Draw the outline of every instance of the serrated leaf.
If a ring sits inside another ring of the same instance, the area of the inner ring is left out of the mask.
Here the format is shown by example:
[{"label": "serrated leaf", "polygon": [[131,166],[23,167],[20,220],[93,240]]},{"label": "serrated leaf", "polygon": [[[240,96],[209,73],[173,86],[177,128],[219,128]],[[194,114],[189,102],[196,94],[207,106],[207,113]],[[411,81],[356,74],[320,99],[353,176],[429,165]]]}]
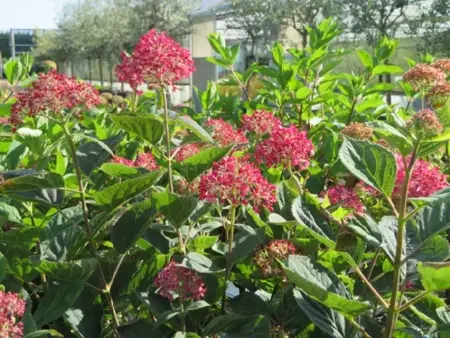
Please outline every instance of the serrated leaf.
[{"label": "serrated leaf", "polygon": [[397,167],[394,155],[384,147],[374,144],[368,142],[345,138],[339,152],[339,157],[341,161],[351,173],[372,187],[383,193],[387,196],[391,195],[394,187],[397,173]]},{"label": "serrated leaf", "polygon": [[111,209],[113,209],[144,192],[156,183],[161,177],[164,171],[154,171],[137,178],[127,180],[109,187],[94,194],[95,201],[100,205],[106,206]]},{"label": "serrated leaf", "polygon": [[293,255],[288,258],[286,265],[282,263],[282,267],[288,277],[292,282],[309,296],[324,305],[346,315],[356,316],[372,308],[369,304],[360,302],[355,300],[349,299],[349,293],[336,276],[321,266],[312,262],[309,257]]},{"label": "serrated leaf", "polygon": [[164,133],[164,128],[163,123],[159,120],[155,118],[145,116],[129,115],[109,115],[116,126],[130,133],[136,134],[145,140],[151,143],[151,144],[155,144],[160,141]]},{"label": "serrated leaf", "polygon": [[196,209],[198,203],[198,199],[194,197],[181,196],[170,192],[167,189],[163,192],[159,193],[152,193],[152,199],[155,207],[157,211],[164,215],[171,224],[178,227],[184,224]]}]

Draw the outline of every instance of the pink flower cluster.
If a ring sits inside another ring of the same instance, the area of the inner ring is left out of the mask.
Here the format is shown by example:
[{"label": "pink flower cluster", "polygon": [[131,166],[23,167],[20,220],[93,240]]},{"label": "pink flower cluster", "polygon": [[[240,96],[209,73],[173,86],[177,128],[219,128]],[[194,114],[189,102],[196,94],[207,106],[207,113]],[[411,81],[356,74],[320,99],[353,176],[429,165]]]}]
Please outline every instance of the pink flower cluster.
[{"label": "pink flower cluster", "polygon": [[276,277],[283,276],[284,274],[276,259],[283,260],[289,257],[288,256],[296,253],[296,248],[293,244],[286,240],[274,240],[254,253],[254,261],[261,271],[265,277],[271,276]]},{"label": "pink flower cluster", "polygon": [[443,127],[434,111],[428,109],[424,109],[419,112],[413,115],[411,119],[407,123],[408,127],[414,129],[415,133],[419,135],[427,136],[431,136],[436,135],[442,132]]},{"label": "pink flower cluster", "polygon": [[442,70],[427,64],[418,64],[406,72],[403,77],[404,81],[411,84],[415,90],[428,90],[430,89],[439,83],[444,82],[446,79],[445,73]]},{"label": "pink flower cluster", "polygon": [[[414,167],[412,173],[408,192],[408,196],[412,198],[423,197],[427,197],[450,185],[447,181],[448,176],[440,172],[439,168],[433,166],[429,163],[421,159],[418,159]],[[396,155],[397,165],[397,175],[393,195],[395,197],[400,195],[405,177],[405,168],[401,155]],[[410,159],[409,157],[406,162],[409,163]]]},{"label": "pink flower cluster", "polygon": [[189,144],[185,144],[171,151],[171,154],[177,162],[181,162],[190,157],[198,153],[201,149],[200,144],[191,143]]},{"label": "pink flower cluster", "polygon": [[179,266],[172,260],[157,276],[154,281],[155,286],[159,288],[157,292],[162,296],[171,300],[173,300],[175,295],[179,296],[180,301],[194,300],[200,300],[205,296],[207,289],[202,279],[198,274],[198,273],[185,267]]},{"label": "pink flower cluster", "polygon": [[253,132],[258,135],[264,135],[271,132],[276,127],[281,127],[282,123],[277,117],[275,117],[273,113],[263,110],[255,110],[252,115],[245,115],[242,117],[243,129],[248,131]]},{"label": "pink flower cluster", "polygon": [[124,164],[125,165],[131,167],[141,167],[151,171],[157,170],[159,167],[151,152],[147,152],[139,155],[136,160],[132,160],[117,156],[113,156],[112,163]]},{"label": "pink flower cluster", "polygon": [[12,107],[11,112],[10,123],[14,126],[21,124],[24,115],[33,116],[39,113],[50,112],[60,115],[63,110],[78,107],[89,109],[100,103],[99,93],[93,86],[87,83],[79,81],[74,78],[70,78],[53,70],[46,74],[39,74],[39,78],[28,88],[16,95],[17,100]]},{"label": "pink flower cluster", "polygon": [[446,82],[441,82],[437,84],[427,93],[426,97],[428,101],[433,107],[437,108],[441,107],[447,103],[450,99],[450,83]]},{"label": "pink flower cluster", "polygon": [[341,203],[341,206],[348,209],[351,209],[358,213],[364,213],[364,206],[361,200],[354,189],[340,185],[328,188],[327,195],[329,200],[332,205],[336,204]]},{"label": "pink flower cluster", "polygon": [[273,167],[281,164],[285,167],[293,166],[303,171],[309,164],[310,159],[314,152],[314,146],[311,141],[307,138],[306,132],[298,130],[295,126],[285,127],[278,126],[273,129],[268,138],[257,144],[255,151],[255,157],[258,163],[265,163],[268,167]]},{"label": "pink flower cluster", "polygon": [[0,291],[0,338],[19,338],[23,337],[23,323],[19,321],[24,314],[25,310],[26,304],[24,300],[20,298],[18,294],[9,292],[7,293]]},{"label": "pink flower cluster", "polygon": [[439,69],[447,73],[449,73],[450,71],[450,59],[442,59],[437,61],[432,64],[432,67]]},{"label": "pink flower cluster", "polygon": [[117,78],[121,81],[129,83],[132,88],[137,89],[138,86],[144,83],[175,86],[173,84],[181,79],[189,77],[191,73],[196,70],[190,52],[164,33],[159,34],[154,28],[141,37],[130,56],[123,51],[121,55],[122,63],[116,67]]},{"label": "pink flower cluster", "polygon": [[232,125],[222,119],[211,119],[206,121],[205,125],[213,127],[213,138],[219,145],[224,146],[232,144],[241,144],[248,143],[248,141],[242,130],[235,130]]},{"label": "pink flower cluster", "polygon": [[271,211],[276,201],[276,187],[266,181],[259,169],[245,159],[232,157],[225,157],[213,165],[211,172],[202,176],[200,182],[200,199],[213,202],[229,203],[234,206],[243,205],[251,205],[257,212],[262,208],[266,208]]}]

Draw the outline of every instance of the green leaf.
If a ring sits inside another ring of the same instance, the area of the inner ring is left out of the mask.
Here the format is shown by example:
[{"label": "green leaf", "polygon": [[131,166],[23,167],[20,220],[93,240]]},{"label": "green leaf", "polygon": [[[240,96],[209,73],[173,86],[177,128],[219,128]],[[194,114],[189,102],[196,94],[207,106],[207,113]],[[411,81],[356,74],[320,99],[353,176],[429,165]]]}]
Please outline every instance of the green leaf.
[{"label": "green leaf", "polygon": [[113,209],[144,192],[156,183],[161,177],[164,171],[154,171],[137,178],[127,180],[109,187],[94,194],[95,201],[100,205],[106,206],[110,209]]},{"label": "green leaf", "polygon": [[207,307],[208,307],[212,306],[205,301],[203,300],[199,300],[201,301],[197,301],[189,305],[185,310],[186,312],[193,311]]},{"label": "green leaf", "polygon": [[382,146],[363,141],[353,140],[355,139],[345,138],[343,143],[339,152],[339,157],[341,161],[351,173],[372,187],[380,191],[387,196],[390,196],[394,188],[397,172],[397,167],[395,158],[393,154]]},{"label": "green leaf", "polygon": [[23,71],[22,63],[19,60],[15,59],[10,59],[4,66],[4,71],[6,78],[11,85],[14,85],[22,79],[22,75]]},{"label": "green leaf", "polygon": [[29,249],[33,247],[36,243],[39,237],[41,230],[40,228],[30,227],[21,227],[19,228],[15,228],[9,231],[0,234],[0,243],[7,244],[5,245],[9,246],[24,248]]},{"label": "green leaf", "polygon": [[401,67],[394,65],[388,65],[380,64],[382,65],[378,65],[373,69],[372,74],[373,76],[385,74],[395,74],[402,73],[403,71]]},{"label": "green leaf", "polygon": [[364,214],[362,215],[357,215],[351,218],[349,222],[345,226],[350,229],[356,234],[365,240],[368,244],[373,246],[377,248],[381,246],[383,241],[381,233],[379,232],[378,225],[369,215]]},{"label": "green leaf", "polygon": [[199,139],[210,144],[214,145],[215,143],[211,136],[210,136],[206,130],[202,128],[199,124],[189,117],[187,116],[179,116],[174,121],[178,124],[194,133]]},{"label": "green leaf", "polygon": [[292,204],[292,214],[297,222],[315,238],[325,245],[329,248],[335,248],[336,244],[334,240],[335,236],[332,229],[327,221],[313,205],[308,204],[304,202],[302,197],[298,196]]},{"label": "green leaf", "polygon": [[175,338],[201,338],[198,334],[191,332],[187,332],[187,333],[179,331],[172,337]]},{"label": "green leaf", "polygon": [[165,336],[154,326],[156,325],[151,322],[142,320],[124,325],[120,326],[118,329],[121,338],[140,338],[148,336],[161,337]]},{"label": "green leaf", "polygon": [[232,250],[231,259],[234,262],[240,258],[248,256],[251,253],[260,245],[264,242],[265,236],[265,229],[263,228],[254,229],[248,226],[243,226],[243,225],[239,227],[243,229],[235,234],[234,239],[232,246]]},{"label": "green leaf", "polygon": [[281,264],[287,276],[292,282],[309,296],[324,305],[341,313],[352,316],[356,316],[372,308],[369,304],[350,299],[349,293],[337,277],[321,266],[312,262],[309,257],[293,255],[288,257],[287,265]]},{"label": "green leaf", "polygon": [[75,280],[87,280],[92,274],[95,270],[97,265],[97,260],[94,258],[86,258],[77,261],[63,262],[55,262],[46,260],[34,261],[34,268],[41,273],[42,273],[59,280],[69,282]]},{"label": "green leaf", "polygon": [[272,57],[274,62],[277,66],[277,67],[281,69],[283,65],[284,57],[284,50],[282,45],[278,42],[276,42],[272,48]]},{"label": "green leaf", "polygon": [[138,175],[139,175],[139,170],[135,168],[127,166],[123,164],[115,163],[104,163],[99,169],[108,175],[114,177],[134,177]]},{"label": "green leaf", "polygon": [[68,162],[66,158],[60,153],[62,152],[58,152],[56,155],[56,170],[55,168],[56,173],[57,173],[62,176],[65,174],[67,168],[67,164]]},{"label": "green leaf", "polygon": [[79,297],[84,288],[85,283],[82,279],[77,281],[63,282],[58,284],[54,283],[50,285],[49,290],[41,299],[37,308],[34,314],[34,318],[38,327],[40,327],[62,316],[66,310],[70,309]]},{"label": "green leaf", "polygon": [[371,55],[367,52],[364,50],[357,50],[357,54],[358,54],[360,60],[364,66],[367,70],[372,70],[373,66],[373,59]]},{"label": "green leaf", "polygon": [[0,186],[0,192],[18,200],[33,201],[37,203],[40,203],[53,205],[62,203],[64,196],[64,191],[62,190],[65,186],[64,181],[61,175],[44,171],[38,172],[25,170],[27,171],[12,171],[2,173],[5,180]]},{"label": "green leaf", "polygon": [[3,219],[9,222],[20,224],[22,220],[18,210],[15,207],[4,202],[0,202],[0,219]]},{"label": "green leaf", "polygon": [[362,113],[369,109],[376,108],[377,108],[385,104],[384,99],[380,97],[376,97],[371,99],[366,99],[361,102],[357,104],[355,108],[358,113]]},{"label": "green leaf", "polygon": [[64,337],[64,336],[55,330],[39,330],[25,335],[24,338],[41,338],[60,337]]},{"label": "green leaf", "polygon": [[160,254],[154,254],[148,259],[143,261],[141,265],[138,269],[133,275],[129,285],[129,290],[137,291],[141,291],[148,290],[152,286],[154,278],[163,268],[167,262],[167,256]]},{"label": "green leaf", "polygon": [[418,230],[418,234],[421,240],[424,241],[428,238],[436,234],[444,232],[450,229],[450,203],[434,203],[421,209],[414,219],[416,221],[409,223],[414,223]]},{"label": "green leaf", "polygon": [[198,203],[198,199],[194,197],[190,197],[182,196],[172,193],[166,190],[164,192],[152,194],[152,199],[154,203],[156,210],[165,216],[169,222],[173,225],[178,227],[184,224],[196,209]]},{"label": "green leaf", "polygon": [[349,326],[346,322],[345,317],[336,311],[315,301],[297,289],[293,289],[293,295],[297,304],[306,316],[314,323],[317,328],[326,333],[331,337],[336,338],[344,338],[349,337]]},{"label": "green leaf", "polygon": [[188,245],[194,250],[192,251],[202,251],[210,248],[217,242],[218,238],[218,236],[198,236],[193,239],[189,241]]},{"label": "green leaf", "polygon": [[8,263],[5,257],[0,252],[0,283],[5,278],[7,269]]},{"label": "green leaf", "polygon": [[399,150],[404,155],[408,155],[412,152],[413,146],[412,142],[408,138],[395,128],[386,123],[381,121],[377,121],[370,124],[374,129],[375,134],[380,138],[385,140],[393,147]]},{"label": "green leaf", "polygon": [[425,263],[419,262],[417,269],[421,279],[422,284],[426,291],[433,292],[441,291],[445,290],[450,289],[450,262],[442,263]]},{"label": "green leaf", "polygon": [[220,269],[214,265],[212,261],[207,257],[198,253],[192,252],[190,252],[183,261],[181,265],[194,270],[200,273],[217,273],[223,271],[223,269]]},{"label": "green leaf", "polygon": [[145,201],[134,206],[123,214],[112,226],[110,234],[115,249],[122,254],[126,252],[142,235],[147,228],[150,222],[156,214],[156,210],[150,201]]},{"label": "green leaf", "polygon": [[130,133],[134,133],[152,144],[158,143],[161,139],[164,133],[164,128],[163,124],[160,120],[150,117],[126,115],[109,115],[116,126]]},{"label": "green leaf", "polygon": [[207,170],[212,167],[213,163],[219,161],[223,157],[231,150],[232,146],[220,148],[218,147],[211,147],[207,148],[192,156],[191,156],[180,163],[173,163],[173,168],[178,172],[185,178],[190,182],[191,182],[200,175]]}]

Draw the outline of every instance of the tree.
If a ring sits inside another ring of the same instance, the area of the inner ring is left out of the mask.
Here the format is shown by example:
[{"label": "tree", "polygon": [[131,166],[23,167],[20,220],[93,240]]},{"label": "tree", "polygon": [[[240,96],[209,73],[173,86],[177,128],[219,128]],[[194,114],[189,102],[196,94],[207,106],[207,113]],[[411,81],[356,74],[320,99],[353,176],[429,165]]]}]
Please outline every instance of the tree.
[{"label": "tree", "polygon": [[246,63],[246,67],[254,61],[256,49],[259,46],[277,39],[281,29],[283,21],[283,14],[282,7],[279,0],[233,0],[231,4],[230,10],[226,15],[226,28],[234,32],[239,36],[243,36],[245,41],[250,43],[249,58]]},{"label": "tree", "polygon": [[450,9],[448,5],[448,0],[435,0],[432,4],[426,16],[424,27],[424,33],[422,37],[423,40],[420,49],[440,57],[450,57],[450,23],[449,21]]},{"label": "tree", "polygon": [[295,29],[300,35],[302,39],[302,46],[306,47],[308,43],[308,35],[309,35],[307,27],[312,27],[325,18],[332,17],[337,22],[342,22],[343,8],[341,1],[337,0],[286,0],[282,7],[283,9],[283,18],[285,19],[285,23]]}]

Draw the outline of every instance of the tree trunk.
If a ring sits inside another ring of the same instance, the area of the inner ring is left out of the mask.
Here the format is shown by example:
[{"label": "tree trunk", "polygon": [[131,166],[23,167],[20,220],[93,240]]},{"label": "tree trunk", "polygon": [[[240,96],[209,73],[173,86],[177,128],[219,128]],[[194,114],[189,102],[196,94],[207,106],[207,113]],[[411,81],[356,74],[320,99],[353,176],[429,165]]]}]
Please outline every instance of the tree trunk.
[{"label": "tree trunk", "polygon": [[306,48],[308,44],[308,33],[306,29],[304,29],[301,34],[302,40],[302,49]]},{"label": "tree trunk", "polygon": [[110,59],[109,66],[109,75],[110,87],[112,91],[114,87],[113,86],[114,81],[113,74],[113,63]]},{"label": "tree trunk", "polygon": [[102,87],[104,86],[103,69],[103,65],[102,58],[100,55],[98,58],[99,71],[100,81]]},{"label": "tree trunk", "polygon": [[75,74],[74,63],[73,58],[70,62],[71,74],[72,77],[76,77]]}]

